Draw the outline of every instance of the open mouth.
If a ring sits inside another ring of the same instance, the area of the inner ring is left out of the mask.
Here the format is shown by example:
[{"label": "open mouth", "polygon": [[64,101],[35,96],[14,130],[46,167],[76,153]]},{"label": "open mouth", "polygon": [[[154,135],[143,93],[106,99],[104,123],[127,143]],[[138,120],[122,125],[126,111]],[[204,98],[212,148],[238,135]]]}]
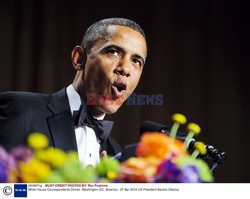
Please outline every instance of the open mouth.
[{"label": "open mouth", "polygon": [[116,84],[118,85],[114,85],[117,89],[120,93],[122,90],[126,90],[126,85],[124,84]]},{"label": "open mouth", "polygon": [[112,84],[112,88],[113,92],[115,98],[119,98],[122,97],[125,92],[127,86],[126,83],[120,82],[114,82],[116,83]]}]

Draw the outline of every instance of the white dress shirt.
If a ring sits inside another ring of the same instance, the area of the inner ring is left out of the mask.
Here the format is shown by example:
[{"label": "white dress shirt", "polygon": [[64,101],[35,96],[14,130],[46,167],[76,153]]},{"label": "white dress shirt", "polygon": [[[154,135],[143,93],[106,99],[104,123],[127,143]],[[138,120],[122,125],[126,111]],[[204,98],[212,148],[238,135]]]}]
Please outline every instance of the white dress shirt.
[{"label": "white dress shirt", "polygon": [[[93,129],[87,126],[82,126],[84,127],[75,127],[75,132],[77,144],[78,154],[80,162],[82,163],[84,167],[85,167],[89,165],[95,166],[100,160],[100,154],[99,152],[100,148],[100,144],[98,143],[96,135]],[[69,103],[72,115],[73,115],[73,111],[75,111],[79,110],[81,103],[81,99],[79,95],[74,88],[72,84],[66,88],[67,96],[68,94]],[[100,117],[94,117],[99,120],[103,119],[105,115],[104,115]]]}]

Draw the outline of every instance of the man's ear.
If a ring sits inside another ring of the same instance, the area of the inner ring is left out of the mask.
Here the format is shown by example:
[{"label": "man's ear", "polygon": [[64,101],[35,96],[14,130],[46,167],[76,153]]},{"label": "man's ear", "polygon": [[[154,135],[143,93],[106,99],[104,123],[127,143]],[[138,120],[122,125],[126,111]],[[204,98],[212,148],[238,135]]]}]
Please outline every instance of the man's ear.
[{"label": "man's ear", "polygon": [[87,55],[83,47],[82,47],[78,45],[76,46],[75,46],[71,53],[71,58],[72,64],[77,71],[82,70],[84,68],[87,57]]}]

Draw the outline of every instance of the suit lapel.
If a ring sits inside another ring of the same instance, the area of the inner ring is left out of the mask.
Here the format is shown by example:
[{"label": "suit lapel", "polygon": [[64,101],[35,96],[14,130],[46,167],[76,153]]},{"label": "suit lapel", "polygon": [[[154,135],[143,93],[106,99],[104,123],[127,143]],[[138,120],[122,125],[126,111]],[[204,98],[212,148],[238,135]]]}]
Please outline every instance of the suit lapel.
[{"label": "suit lapel", "polygon": [[[70,110],[68,96],[67,98],[66,88],[65,88],[53,94],[52,94],[48,104],[48,107],[53,114],[53,115],[47,118],[48,125],[50,129],[52,140],[54,147],[67,151],[72,150],[77,151],[77,146],[74,127],[73,120],[73,118]],[[100,148],[100,153],[104,150],[106,150],[109,155],[114,155],[119,152],[122,152],[123,150],[116,142],[111,136],[109,136],[105,143],[102,144]]]},{"label": "suit lapel", "polygon": [[53,114],[53,115],[47,118],[48,126],[49,126],[53,144],[54,144],[54,147],[61,149],[65,151],[73,150],[77,151],[77,147],[75,134],[72,115],[70,110],[68,98],[66,92],[66,88],[65,88],[53,94],[52,94],[48,104],[48,107]]}]

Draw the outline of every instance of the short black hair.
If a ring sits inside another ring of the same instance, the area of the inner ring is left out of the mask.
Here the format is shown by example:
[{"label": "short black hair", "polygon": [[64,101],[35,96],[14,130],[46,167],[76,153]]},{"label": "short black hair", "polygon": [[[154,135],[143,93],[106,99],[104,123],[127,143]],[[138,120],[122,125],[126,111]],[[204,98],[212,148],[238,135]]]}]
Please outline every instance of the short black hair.
[{"label": "short black hair", "polygon": [[81,45],[85,49],[88,54],[97,40],[101,38],[106,36],[106,31],[108,26],[113,25],[119,25],[128,27],[140,33],[145,39],[146,41],[146,37],[144,32],[142,28],[135,22],[129,19],[123,18],[108,18],[96,22],[89,27],[85,33],[83,37]]}]

